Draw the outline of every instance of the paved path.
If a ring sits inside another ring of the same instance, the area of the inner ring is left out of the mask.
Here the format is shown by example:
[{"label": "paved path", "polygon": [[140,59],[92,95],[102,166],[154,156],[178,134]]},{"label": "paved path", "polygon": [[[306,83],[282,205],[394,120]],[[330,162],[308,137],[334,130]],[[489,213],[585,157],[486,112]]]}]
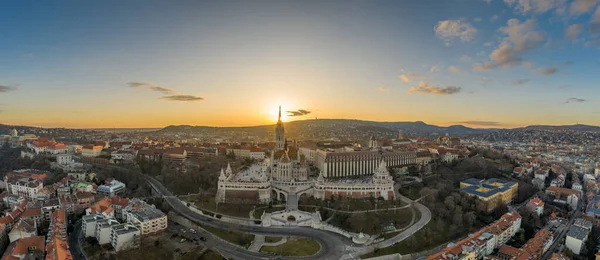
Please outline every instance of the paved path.
[{"label": "paved path", "polygon": [[[240,232],[252,233],[256,235],[273,236],[290,236],[307,237],[313,239],[321,245],[321,249],[317,254],[302,258],[307,260],[314,259],[322,259],[327,260],[340,259],[344,253],[345,247],[352,244],[348,239],[338,234],[306,227],[289,226],[283,227],[265,227],[254,225],[240,224],[236,224],[235,229]],[[221,229],[228,230],[232,229],[232,223],[228,223],[198,213],[189,208],[177,198],[170,197],[171,194],[161,183],[154,179],[146,176],[148,183],[152,186],[154,190],[165,196],[165,201],[172,207],[174,211],[186,218],[194,222]],[[220,252],[225,252],[225,257],[231,257],[235,259],[270,259],[274,256],[267,254],[259,253],[225,243],[210,245]],[[297,259],[293,257],[281,257],[281,259]],[[211,239],[211,242],[220,241],[216,239]]]},{"label": "paved path", "polygon": [[68,240],[68,244],[74,260],[87,260],[88,258],[83,249],[82,245],[83,239],[81,219],[78,220],[78,221],[74,223],[73,232],[69,235]]},{"label": "paved path", "polygon": [[259,252],[261,248],[265,242],[265,236],[263,235],[255,235],[255,237],[251,245],[248,249],[249,250],[255,252]]}]

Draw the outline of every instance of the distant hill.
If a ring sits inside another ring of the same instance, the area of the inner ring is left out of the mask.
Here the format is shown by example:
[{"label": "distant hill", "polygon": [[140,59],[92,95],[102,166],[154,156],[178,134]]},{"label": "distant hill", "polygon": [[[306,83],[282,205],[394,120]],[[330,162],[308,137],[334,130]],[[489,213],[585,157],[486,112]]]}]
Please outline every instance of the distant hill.
[{"label": "distant hill", "polygon": [[[334,137],[343,138],[353,138],[362,137],[366,138],[371,135],[375,135],[378,138],[392,138],[398,136],[398,130],[402,129],[405,134],[425,136],[432,135],[443,135],[447,133],[453,136],[458,136],[485,133],[496,130],[492,129],[479,129],[471,128],[460,125],[456,125],[445,127],[427,124],[421,121],[411,122],[381,122],[346,119],[311,119],[307,120],[295,121],[284,123],[286,130],[286,135],[296,138],[329,138]],[[219,127],[197,126],[181,125],[179,126],[169,126],[157,131],[157,133],[170,134],[177,134],[175,133],[188,134],[216,135],[223,134],[236,134],[254,136],[270,136],[274,134],[274,125],[268,125],[244,127]]]},{"label": "distant hill", "polygon": [[579,131],[588,132],[600,132],[600,126],[587,125],[581,124],[576,124],[574,125],[556,125],[558,126],[550,125],[533,125],[522,128],[520,129],[533,130],[551,130],[555,131],[562,130]]}]

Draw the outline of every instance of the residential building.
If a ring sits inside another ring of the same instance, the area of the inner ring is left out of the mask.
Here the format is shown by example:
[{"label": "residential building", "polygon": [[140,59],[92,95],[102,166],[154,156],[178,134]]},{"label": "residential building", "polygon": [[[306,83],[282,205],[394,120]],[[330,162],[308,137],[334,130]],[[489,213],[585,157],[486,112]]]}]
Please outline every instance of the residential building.
[{"label": "residential building", "polygon": [[32,237],[36,237],[37,235],[37,225],[34,221],[27,219],[20,218],[12,228],[8,234],[9,240],[11,243],[15,241],[20,239]]},{"label": "residential building", "polygon": [[121,223],[111,218],[107,218],[109,219],[100,219],[96,221],[96,229],[95,233],[96,237],[97,240],[100,245],[109,244],[111,243],[112,227],[113,226],[118,225]]},{"label": "residential building", "polygon": [[502,247],[520,228],[521,224],[521,216],[515,211],[504,214],[500,219],[493,223],[468,236],[468,237],[456,243],[451,243],[446,247],[441,250],[441,252],[428,256],[425,260],[437,260],[460,259],[471,260],[480,259],[493,253],[494,249]]},{"label": "residential building", "polygon": [[416,164],[416,151],[380,151],[376,150],[358,151],[347,151],[339,152],[331,150],[326,150],[316,149],[316,165],[322,173],[324,178],[333,178],[369,175],[375,171],[379,165],[381,158],[385,161],[388,166],[393,167]]},{"label": "residential building", "polygon": [[84,157],[97,157],[101,155],[102,149],[105,147],[98,145],[86,145],[82,147],[81,156]]},{"label": "residential building", "polygon": [[20,239],[13,242],[9,245],[3,255],[2,260],[9,260],[18,259],[22,260],[27,259],[44,259],[45,253],[45,240],[43,236],[39,236],[35,237],[32,237]]},{"label": "residential building", "polygon": [[25,210],[21,215],[21,219],[28,220],[30,220],[34,222],[36,226],[41,226],[41,225],[44,220],[44,216],[42,212],[41,208],[34,208],[30,207]]},{"label": "residential building", "polygon": [[518,183],[494,178],[486,180],[481,180],[472,178],[462,181],[460,184],[460,190],[485,202],[488,211],[491,211],[501,205],[510,203],[517,194],[518,190]]},{"label": "residential building", "polygon": [[582,227],[573,225],[569,229],[566,238],[565,246],[575,254],[579,254],[588,237],[590,230],[586,229]]},{"label": "residential building", "polygon": [[141,233],[139,229],[133,225],[127,224],[121,224],[119,225],[112,226],[111,241],[112,246],[115,251],[119,251],[139,247],[140,242],[141,238]]},{"label": "residential building", "polygon": [[104,215],[98,214],[89,214],[91,215],[86,215],[82,217],[82,232],[84,235],[84,237],[96,237],[96,230],[97,222],[108,218]]},{"label": "residential building", "polygon": [[21,178],[14,178],[9,175],[10,173],[5,176],[5,181],[8,192],[13,195],[22,196],[28,199],[32,199],[36,198],[37,194],[43,187],[42,180],[38,179],[33,179],[28,176]]},{"label": "residential building", "polygon": [[539,216],[541,216],[543,214],[544,210],[544,203],[540,198],[536,197],[529,201],[529,203],[527,203],[527,209],[530,211],[535,213]]},{"label": "residential building", "polygon": [[155,234],[161,232],[167,228],[167,216],[160,210],[156,209],[154,205],[150,205],[143,201],[138,199],[132,199],[124,210],[127,212],[127,221],[137,227],[140,231],[143,236]]},{"label": "residential building", "polygon": [[587,206],[586,211],[586,215],[590,217],[593,217],[597,219],[600,219],[600,195],[595,195],[592,200],[590,200]]},{"label": "residential building", "polygon": [[109,181],[107,180],[104,185],[100,185],[96,191],[97,194],[105,195],[110,196],[116,196],[122,194],[126,189],[126,185],[123,183],[114,179]]},{"label": "residential building", "polygon": [[546,189],[545,193],[552,196],[554,202],[568,205],[572,208],[570,209],[574,209],[576,208],[578,204],[579,198],[581,196],[580,192],[570,189],[555,186],[551,186]]},{"label": "residential building", "polygon": [[46,242],[46,260],[72,260],[73,258],[69,249],[67,241],[67,223],[67,212],[61,209],[58,209],[51,213],[51,219],[50,228],[48,232],[48,238]]}]

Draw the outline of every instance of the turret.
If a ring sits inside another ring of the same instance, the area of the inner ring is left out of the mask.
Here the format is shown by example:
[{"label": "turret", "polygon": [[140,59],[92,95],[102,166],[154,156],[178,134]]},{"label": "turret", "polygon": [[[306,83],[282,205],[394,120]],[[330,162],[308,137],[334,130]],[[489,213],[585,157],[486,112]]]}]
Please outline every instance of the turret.
[{"label": "turret", "polygon": [[229,176],[233,173],[229,162],[227,168],[225,172],[227,175],[228,176]]}]

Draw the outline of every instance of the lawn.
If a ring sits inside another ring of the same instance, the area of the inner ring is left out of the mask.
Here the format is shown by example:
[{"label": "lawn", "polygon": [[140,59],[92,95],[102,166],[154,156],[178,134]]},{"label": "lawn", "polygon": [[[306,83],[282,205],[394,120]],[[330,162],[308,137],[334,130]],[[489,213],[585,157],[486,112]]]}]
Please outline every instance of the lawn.
[{"label": "lawn", "polygon": [[208,196],[199,196],[195,197],[191,196],[188,200],[192,202],[200,209],[204,209],[209,211],[216,212],[226,215],[245,218],[249,218],[249,213],[253,210],[255,206],[258,207],[262,205],[242,204],[238,204],[218,203],[218,208],[215,202],[214,197]]},{"label": "lawn", "polygon": [[157,260],[170,259],[174,259],[174,253],[173,248],[167,248],[161,245],[161,246],[156,247],[153,245],[146,245],[136,249],[121,251],[117,253],[117,259],[142,260]]},{"label": "lawn", "polygon": [[277,242],[282,240],[282,237],[276,237],[266,236],[265,238],[265,242],[268,243],[272,243]]},{"label": "lawn", "polygon": [[279,246],[272,247],[268,246],[263,246],[259,252],[288,256],[308,256],[313,255],[319,252],[320,248],[319,243],[313,240],[305,238],[292,238],[285,243]]},{"label": "lawn", "polygon": [[356,233],[363,232],[372,235],[378,235],[385,231],[385,226],[389,224],[393,225],[397,230],[405,227],[412,221],[413,213],[409,207],[405,209],[373,212],[349,214],[345,213],[336,213],[329,223],[348,231]]},{"label": "lawn", "polygon": [[261,219],[263,212],[270,213],[283,210],[286,208],[284,207],[273,207],[269,208],[264,208],[255,210],[254,214],[254,218],[257,219]]},{"label": "lawn", "polygon": [[398,253],[403,255],[415,253],[434,248],[442,244],[452,241],[446,229],[440,229],[441,223],[437,223],[433,218],[425,227],[417,232],[412,236],[392,246],[375,250],[374,252],[361,256],[362,259],[391,254]]},{"label": "lawn", "polygon": [[207,251],[198,258],[194,258],[196,259],[209,260],[221,260],[226,259],[217,252],[210,250],[208,251]]},{"label": "lawn", "polygon": [[255,235],[251,234],[233,231],[234,227],[230,228],[230,230],[225,230],[219,229],[212,227],[203,225],[202,228],[211,233],[225,240],[243,247],[248,248],[253,240]]}]

